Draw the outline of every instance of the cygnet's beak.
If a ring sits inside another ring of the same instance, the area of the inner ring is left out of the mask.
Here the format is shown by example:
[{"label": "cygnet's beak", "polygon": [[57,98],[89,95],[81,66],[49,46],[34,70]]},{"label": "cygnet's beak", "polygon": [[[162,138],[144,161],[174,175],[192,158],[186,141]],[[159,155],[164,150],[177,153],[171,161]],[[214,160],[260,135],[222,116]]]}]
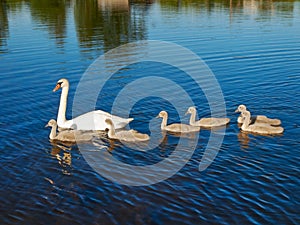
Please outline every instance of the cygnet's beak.
[{"label": "cygnet's beak", "polygon": [[45,127],[49,127],[48,123],[47,125],[46,123]]},{"label": "cygnet's beak", "polygon": [[186,111],[185,115],[189,114],[189,111]]},{"label": "cygnet's beak", "polygon": [[160,118],[160,115],[158,115],[154,118]]},{"label": "cygnet's beak", "polygon": [[239,111],[239,109],[237,109],[236,108],[235,113],[238,113]]},{"label": "cygnet's beak", "polygon": [[54,89],[53,88],[53,92],[55,92],[61,88],[61,84],[57,83]]}]

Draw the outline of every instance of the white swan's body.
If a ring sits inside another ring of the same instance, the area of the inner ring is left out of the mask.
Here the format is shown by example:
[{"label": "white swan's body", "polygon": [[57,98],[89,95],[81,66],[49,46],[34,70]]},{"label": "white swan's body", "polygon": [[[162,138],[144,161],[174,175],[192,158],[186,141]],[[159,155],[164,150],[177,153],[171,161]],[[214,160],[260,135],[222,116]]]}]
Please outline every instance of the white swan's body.
[{"label": "white swan's body", "polygon": [[94,136],[93,134],[89,133],[82,133],[81,131],[77,130],[66,130],[60,131],[57,135],[57,122],[53,119],[51,119],[46,126],[47,127],[52,127],[49,137],[51,140],[55,140],[65,142],[78,142],[91,141]]},{"label": "white swan's body", "polygon": [[200,126],[206,128],[210,128],[223,126],[227,125],[230,121],[230,119],[228,118],[201,118],[200,120],[196,121],[195,122],[196,114],[196,108],[194,107],[189,107],[186,113],[187,114],[191,114],[191,115],[190,119],[189,124],[193,126]]},{"label": "white swan's body", "polygon": [[114,125],[111,119],[106,119],[105,121],[108,125],[109,126],[108,131],[108,137],[112,139],[116,139],[121,141],[132,142],[148,141],[150,139],[149,135],[140,133],[135,130],[127,130],[115,131]]},{"label": "white swan's body", "polygon": [[279,134],[283,133],[284,129],[282,127],[278,126],[273,126],[269,124],[265,123],[255,123],[251,124],[251,116],[250,112],[246,110],[241,113],[243,118],[243,123],[241,127],[242,130],[244,131],[256,133],[261,134],[271,135],[272,134]]},{"label": "white swan's body", "polygon": [[130,122],[134,119],[130,118],[127,119],[112,115],[108,113],[101,110],[97,110],[85,113],[71,120],[66,120],[66,115],[67,99],[69,88],[69,83],[67,79],[60,79],[57,83],[56,87],[53,90],[54,92],[61,88],[62,90],[59,107],[57,119],[57,123],[59,128],[67,129],[71,129],[75,125],[77,130],[104,130],[109,127],[105,124],[105,119],[110,118],[113,122],[116,129],[122,128],[126,126]]},{"label": "white swan's body", "polygon": [[179,133],[184,133],[195,132],[200,131],[200,127],[198,126],[193,126],[186,124],[176,123],[168,125],[167,126],[168,113],[165,111],[161,111],[157,117],[157,118],[159,117],[163,118],[162,121],[161,126],[161,130],[165,130],[170,132]]},{"label": "white swan's body", "polygon": [[[275,126],[280,126],[281,124],[281,120],[277,119],[272,119],[267,117],[263,115],[258,115],[254,116],[251,116],[250,120],[252,124],[253,123],[257,122],[258,123],[264,123]],[[245,105],[239,105],[235,112],[241,112],[247,111],[247,109]],[[237,122],[239,123],[243,123],[243,119],[242,114],[238,117]]]}]

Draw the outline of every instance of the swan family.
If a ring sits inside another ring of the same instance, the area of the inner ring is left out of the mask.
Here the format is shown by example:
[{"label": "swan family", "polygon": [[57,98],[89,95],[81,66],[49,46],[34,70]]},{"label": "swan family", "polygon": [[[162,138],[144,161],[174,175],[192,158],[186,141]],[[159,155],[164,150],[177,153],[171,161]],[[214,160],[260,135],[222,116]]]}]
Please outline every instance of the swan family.
[{"label": "swan family", "polygon": [[[51,119],[46,126],[51,127],[51,131],[49,135],[50,140],[71,142],[90,141],[96,136],[92,131],[104,130],[107,131],[108,138],[121,141],[130,142],[137,142],[148,141],[150,138],[148,134],[141,133],[135,130],[128,130],[122,129],[134,119],[132,118],[123,118],[101,110],[95,110],[83,114],[70,120],[66,119],[67,100],[69,89],[69,83],[67,79],[64,78],[57,81],[55,88],[52,90],[55,92],[61,89],[60,103],[58,109],[57,120]],[[196,121],[196,107],[192,106],[187,109],[186,114],[191,114],[189,124],[177,123],[167,124],[168,114],[166,111],[161,111],[156,118],[162,118],[161,126],[161,130],[173,133],[186,133],[199,132],[201,128],[207,128],[224,127],[230,122],[230,118],[216,118],[212,117],[208,118],[202,118]],[[281,120],[277,119],[272,119],[262,115],[252,116],[250,112],[245,105],[239,105],[235,112],[241,113],[237,120],[237,121],[241,126],[241,131],[265,135],[280,134],[285,130],[281,126]],[[60,133],[57,133],[57,129],[59,129]],[[91,131],[89,132],[84,132],[82,131]]]}]

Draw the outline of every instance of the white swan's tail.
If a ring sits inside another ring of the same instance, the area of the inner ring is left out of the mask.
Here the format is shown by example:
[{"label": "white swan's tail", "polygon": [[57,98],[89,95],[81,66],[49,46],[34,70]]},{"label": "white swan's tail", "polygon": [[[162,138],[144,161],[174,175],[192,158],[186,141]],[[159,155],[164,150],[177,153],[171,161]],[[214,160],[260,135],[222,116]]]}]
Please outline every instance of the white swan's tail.
[{"label": "white swan's tail", "polygon": [[115,128],[118,129],[123,128],[132,121],[135,119],[133,118],[126,118],[128,119],[122,118],[122,120],[113,121],[114,123]]}]

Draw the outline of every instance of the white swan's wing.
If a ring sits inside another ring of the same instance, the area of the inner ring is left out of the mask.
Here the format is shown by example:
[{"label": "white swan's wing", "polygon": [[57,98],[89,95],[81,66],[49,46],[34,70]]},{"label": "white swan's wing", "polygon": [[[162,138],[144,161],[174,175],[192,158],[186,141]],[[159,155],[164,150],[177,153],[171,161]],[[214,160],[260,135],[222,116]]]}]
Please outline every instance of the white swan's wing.
[{"label": "white swan's wing", "polygon": [[65,121],[57,121],[58,129],[59,131],[67,129],[74,129],[74,124],[73,120],[69,120]]},{"label": "white swan's wing", "polygon": [[127,119],[112,115],[104,111],[100,110],[95,110],[97,111],[92,111],[81,115],[73,119],[73,124],[75,124],[78,131],[79,130],[104,130],[108,128],[109,128],[105,120],[108,118],[112,119],[113,123],[114,123],[115,129],[119,129],[125,127],[129,122],[133,120],[134,119]]},{"label": "white swan's wing", "polygon": [[104,121],[106,118],[110,118],[114,124],[115,129],[119,129],[123,128],[130,122],[134,120],[133,118],[124,118],[114,115],[108,113],[101,110],[95,110],[97,111],[93,111],[96,113],[95,118],[97,121],[103,119],[101,118],[105,117]]}]

